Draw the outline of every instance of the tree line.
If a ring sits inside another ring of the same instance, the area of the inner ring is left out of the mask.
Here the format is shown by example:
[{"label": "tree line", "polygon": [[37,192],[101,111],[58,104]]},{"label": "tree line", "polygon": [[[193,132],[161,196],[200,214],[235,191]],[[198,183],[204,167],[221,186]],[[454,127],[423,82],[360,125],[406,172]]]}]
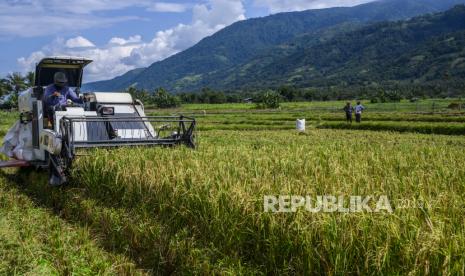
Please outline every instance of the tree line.
[{"label": "tree line", "polygon": [[239,93],[218,91],[209,88],[205,88],[196,93],[185,93],[173,94],[162,88],[158,88],[151,92],[144,89],[138,89],[134,87],[130,87],[124,91],[130,93],[133,98],[141,100],[145,105],[152,105],[161,108],[173,108],[181,106],[181,104],[190,104],[194,103],[207,104],[241,103],[242,102],[255,102],[259,108],[277,108],[282,100],[282,96],[276,92],[271,90],[248,93],[243,92]]},{"label": "tree line", "polygon": [[[231,103],[252,102],[256,104],[257,108],[278,108],[281,102],[348,100],[360,99],[375,102],[398,102],[404,99],[413,100],[430,98],[464,97],[465,88],[462,83],[441,80],[434,84],[422,85],[418,84],[402,85],[396,84],[379,86],[375,85],[343,87],[344,86],[320,88],[302,88],[291,86],[282,86],[272,89],[253,89],[234,91],[226,91],[216,90],[206,87],[197,92],[173,94],[163,88],[158,88],[152,91],[130,87],[125,90],[135,98],[141,100],[144,104],[151,105],[161,108],[174,108],[184,104],[198,103],[205,104],[216,104]],[[12,73],[0,79],[0,97],[4,97],[0,103],[0,107],[5,108],[17,107],[18,93],[34,85],[34,72],[29,72],[24,75],[20,73]]]},{"label": "tree line", "polygon": [[241,91],[226,91],[214,90],[210,88],[204,88],[198,92],[172,94],[164,88],[158,88],[151,92],[133,87],[131,87],[125,90],[135,98],[140,99],[143,103],[161,108],[171,108],[178,107],[182,104],[190,104],[194,103],[203,104],[215,104],[252,102],[259,108],[275,108],[279,107],[281,102],[323,101],[340,100],[369,100],[374,103],[399,102],[404,99],[412,101],[429,98],[436,98],[459,97],[462,95],[457,91],[464,91],[462,87],[456,87],[451,85],[446,89],[442,86],[420,86],[416,85],[406,86],[393,85],[391,86],[371,86],[340,88],[342,87],[329,87],[324,89],[314,88],[300,88],[289,86],[282,86],[274,89]]}]

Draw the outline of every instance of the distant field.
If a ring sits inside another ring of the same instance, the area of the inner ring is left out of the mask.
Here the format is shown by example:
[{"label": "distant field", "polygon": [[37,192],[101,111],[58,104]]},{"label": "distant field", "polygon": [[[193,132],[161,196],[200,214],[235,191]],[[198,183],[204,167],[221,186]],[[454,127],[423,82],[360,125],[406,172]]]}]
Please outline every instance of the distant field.
[{"label": "distant field", "polygon": [[[459,101],[460,100],[446,99],[429,99],[425,100],[420,100],[416,102],[412,102],[405,100],[395,103],[372,103],[369,101],[362,101],[363,105],[372,111],[377,112],[383,111],[388,112],[417,112],[433,112],[448,111],[447,108],[450,103]],[[313,111],[331,111],[333,112],[342,110],[347,101],[327,101],[323,102],[319,101],[313,102],[301,102],[281,103],[281,110],[292,111],[312,110]],[[180,110],[205,111],[218,111],[222,112],[230,110],[256,110],[254,103],[229,103],[227,104],[185,104]],[[354,105],[357,101],[351,101]],[[153,109],[153,107],[148,106],[149,109]]]},{"label": "distant field", "polygon": [[216,130],[289,130],[294,129],[296,119],[307,119],[307,128],[330,129],[345,129],[383,131],[408,132],[430,134],[465,135],[465,111],[448,109],[449,104],[460,101],[451,99],[445,100],[423,100],[413,103],[406,101],[398,103],[379,103],[361,102],[367,108],[363,115],[363,125],[354,124],[350,125],[345,123],[345,116],[342,110],[346,102],[342,101],[290,103],[283,103],[280,109],[270,110],[264,110],[256,109],[254,104],[220,104],[216,105],[194,104],[185,105],[179,109],[160,110],[148,108],[150,115],[163,114],[167,115],[180,113],[197,117],[199,123],[198,129],[203,131]]},{"label": "distant field", "polygon": [[[397,112],[383,105],[377,107],[369,105],[362,124],[349,126],[344,122],[344,115],[335,109],[344,106],[344,102],[284,104],[281,110],[255,110],[252,105],[189,105],[177,110],[153,110],[151,114],[194,113],[198,120],[198,149],[194,151],[183,147],[171,149],[152,148],[85,151],[74,166],[72,185],[62,188],[47,187],[46,173],[8,170],[0,174],[0,211],[9,230],[0,231],[0,240],[14,240],[13,246],[0,247],[0,273],[11,274],[13,266],[19,274],[56,271],[61,274],[247,274],[327,274],[414,275],[465,274],[465,268],[465,186],[464,147],[465,121],[463,113],[443,109],[440,113],[416,112],[410,103],[399,104]],[[304,211],[276,214],[263,211],[263,197],[267,195],[360,195],[387,196],[391,201],[394,213],[311,213]],[[296,118],[307,118],[308,130],[302,135],[294,131]],[[16,115],[2,113],[1,131],[5,131]],[[31,248],[44,254],[29,255]],[[417,103],[427,107],[430,101]],[[440,106],[446,106],[451,102],[443,101]]]}]

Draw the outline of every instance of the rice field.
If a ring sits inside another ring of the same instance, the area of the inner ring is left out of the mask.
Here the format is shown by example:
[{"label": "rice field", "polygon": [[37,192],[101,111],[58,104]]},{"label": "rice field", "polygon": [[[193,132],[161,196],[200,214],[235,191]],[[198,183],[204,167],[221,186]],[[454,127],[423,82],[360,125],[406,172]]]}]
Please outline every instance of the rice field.
[{"label": "rice field", "polygon": [[[0,272],[22,274],[154,274],[225,274],[334,275],[357,274],[382,275],[465,275],[465,192],[464,117],[460,112],[418,113],[413,111],[393,112],[367,112],[363,124],[349,126],[343,122],[344,115],[336,112],[303,110],[295,106],[277,111],[261,111],[234,106],[222,110],[215,106],[209,109],[186,106],[183,113],[196,113],[199,122],[198,149],[194,151],[186,148],[144,148],[84,151],[73,168],[71,185],[60,188],[48,187],[46,173],[30,170],[0,172],[1,189],[0,208],[2,215],[0,237]],[[391,212],[308,212],[303,207],[291,213],[274,213],[264,211],[264,196],[293,196],[387,196],[392,207]],[[307,132],[299,134],[294,131],[296,118],[307,118]],[[13,119],[2,121],[1,132],[6,129]],[[156,113],[170,114],[173,110],[163,110]]]}]

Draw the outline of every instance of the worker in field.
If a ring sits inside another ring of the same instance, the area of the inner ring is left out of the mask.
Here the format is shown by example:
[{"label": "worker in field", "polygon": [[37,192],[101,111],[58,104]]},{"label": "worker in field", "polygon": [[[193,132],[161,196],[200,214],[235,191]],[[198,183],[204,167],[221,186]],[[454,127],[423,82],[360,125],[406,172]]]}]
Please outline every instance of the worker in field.
[{"label": "worker in field", "polygon": [[346,106],[342,109],[345,111],[346,115],[346,119],[347,123],[352,123],[352,116],[354,109],[351,104],[350,102],[347,102]]},{"label": "worker in field", "polygon": [[83,104],[83,100],[77,96],[77,95],[72,89],[67,86],[68,81],[65,73],[61,72],[56,72],[54,75],[54,83],[46,87],[43,98],[44,108],[49,121],[53,121],[53,114],[55,110],[60,110],[67,105],[67,101],[70,100],[75,103]]},{"label": "worker in field", "polygon": [[355,113],[356,121],[357,123],[361,123],[362,112],[366,109],[365,108],[361,103],[362,102],[358,101],[356,106],[355,109]]}]

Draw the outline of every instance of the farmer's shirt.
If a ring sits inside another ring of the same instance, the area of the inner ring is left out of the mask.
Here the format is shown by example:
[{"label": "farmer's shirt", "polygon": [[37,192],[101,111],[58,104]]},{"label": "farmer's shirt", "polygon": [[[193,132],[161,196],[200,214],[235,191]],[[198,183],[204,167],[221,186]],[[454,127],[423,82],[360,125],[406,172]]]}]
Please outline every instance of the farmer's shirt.
[{"label": "farmer's shirt", "polygon": [[353,110],[354,110],[352,106],[345,106],[343,110],[345,111],[347,115],[352,115]]},{"label": "farmer's shirt", "polygon": [[[56,87],[54,84],[50,84],[52,85],[47,86],[45,90],[43,101],[44,101],[46,106],[48,107],[57,106],[57,105],[61,106],[65,106],[67,105],[67,101],[68,99],[76,103],[82,104],[83,100],[79,98],[75,92],[67,86],[60,88]],[[52,95],[56,92],[59,92],[61,95],[57,97]]]},{"label": "farmer's shirt", "polygon": [[365,109],[363,105],[357,105],[355,108],[356,115],[357,114],[361,114],[364,109]]}]

